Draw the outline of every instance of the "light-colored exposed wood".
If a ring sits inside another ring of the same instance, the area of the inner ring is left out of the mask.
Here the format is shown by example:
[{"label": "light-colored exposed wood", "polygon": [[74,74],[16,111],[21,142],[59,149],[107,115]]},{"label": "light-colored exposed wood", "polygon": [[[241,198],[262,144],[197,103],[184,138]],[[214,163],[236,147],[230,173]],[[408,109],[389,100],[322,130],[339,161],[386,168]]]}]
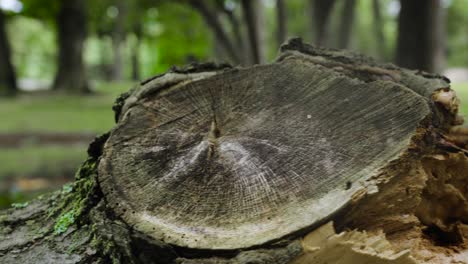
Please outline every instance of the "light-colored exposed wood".
[{"label": "light-colored exposed wood", "polygon": [[385,235],[381,232],[374,234],[369,234],[364,231],[347,231],[337,234],[335,232],[332,223],[328,223],[305,236],[301,243],[304,249],[303,254],[290,263],[293,264],[324,264],[328,263],[345,264],[372,264],[376,263],[383,264],[417,264],[416,260],[410,256],[410,250],[396,251],[390,242],[386,240]]}]

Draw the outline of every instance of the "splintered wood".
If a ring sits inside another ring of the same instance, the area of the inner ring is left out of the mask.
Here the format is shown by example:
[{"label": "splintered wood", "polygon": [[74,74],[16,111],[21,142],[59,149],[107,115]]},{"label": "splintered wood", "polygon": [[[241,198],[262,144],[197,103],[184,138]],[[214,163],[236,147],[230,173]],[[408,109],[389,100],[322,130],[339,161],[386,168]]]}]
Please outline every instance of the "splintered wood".
[{"label": "splintered wood", "polygon": [[417,262],[414,258],[410,256],[410,250],[405,250],[399,251],[395,250],[390,242],[386,240],[385,236],[381,231],[374,234],[369,234],[364,231],[348,231],[336,234],[332,223],[328,223],[307,235],[302,241],[302,246],[304,250],[303,254],[290,264],[325,264],[329,263],[344,264],[373,264],[377,263],[382,264],[416,264]]}]

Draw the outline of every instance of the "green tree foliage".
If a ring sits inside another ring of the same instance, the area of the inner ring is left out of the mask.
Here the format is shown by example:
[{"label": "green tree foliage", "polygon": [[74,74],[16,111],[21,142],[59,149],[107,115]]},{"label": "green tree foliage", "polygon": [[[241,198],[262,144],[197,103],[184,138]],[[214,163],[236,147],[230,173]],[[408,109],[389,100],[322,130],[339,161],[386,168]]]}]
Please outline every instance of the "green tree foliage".
[{"label": "green tree foliage", "polygon": [[453,0],[447,11],[446,18],[447,16],[448,49],[447,47],[448,63],[449,65],[458,66],[468,66],[468,32],[465,25],[468,25],[468,6],[466,0]]},{"label": "green tree foliage", "polygon": [[21,15],[31,17],[45,21],[54,23],[56,15],[59,10],[60,6],[60,0],[21,0],[23,6],[23,10],[21,11]]},{"label": "green tree foliage", "polygon": [[[173,65],[181,65],[194,60],[223,60],[227,57],[215,34],[198,11],[191,6],[188,0],[135,0],[125,2],[126,15],[124,19],[123,64],[124,78],[128,79],[132,76],[133,66],[136,62],[142,78],[161,72]],[[17,15],[9,19],[8,30],[13,48],[13,60],[20,78],[28,77],[32,78],[51,79],[56,68],[54,59],[57,53],[55,20],[62,0],[20,0],[25,8]],[[356,11],[348,48],[386,60],[393,59],[397,32],[398,0],[379,0],[384,44],[380,43],[376,34],[372,0],[356,0]],[[115,28],[120,0],[103,0],[95,1],[87,0],[88,34],[85,52],[86,62],[93,78],[105,78],[104,74],[99,67],[112,64],[114,60],[112,41],[112,33]],[[468,64],[468,34],[462,25],[468,24],[468,7],[465,0],[452,0],[447,2],[447,44],[448,66],[462,66]],[[209,7],[215,11],[223,28],[240,53],[246,53],[247,33],[240,0],[205,0]],[[285,5],[288,37],[297,36],[301,37],[307,42],[313,42],[313,32],[311,24],[311,1],[303,0],[287,0]],[[276,0],[262,0],[264,21],[262,32],[266,60],[270,61],[276,55],[278,47],[277,35]],[[338,47],[338,33],[342,20],[343,0],[337,0],[330,17],[327,46]],[[234,27],[231,18],[236,18],[239,26]]]},{"label": "green tree foliage", "polygon": [[166,2],[148,10],[144,22],[145,27],[144,31],[147,38],[145,42],[145,49],[142,56],[144,62],[149,68],[149,72],[145,72],[145,76],[158,72],[162,72],[172,65],[182,65],[195,60],[208,60],[213,50],[212,46],[213,40],[209,30],[206,27],[200,16],[188,6],[182,4],[170,2]]},{"label": "green tree foliage", "polygon": [[[53,25],[44,21],[21,15],[17,15],[11,19],[8,29],[9,37],[11,43],[14,43],[13,50],[13,59],[18,77],[23,77],[39,79],[52,79],[56,69],[54,61],[56,53],[56,45],[54,29]],[[30,44],[34,42],[34,46]]]}]

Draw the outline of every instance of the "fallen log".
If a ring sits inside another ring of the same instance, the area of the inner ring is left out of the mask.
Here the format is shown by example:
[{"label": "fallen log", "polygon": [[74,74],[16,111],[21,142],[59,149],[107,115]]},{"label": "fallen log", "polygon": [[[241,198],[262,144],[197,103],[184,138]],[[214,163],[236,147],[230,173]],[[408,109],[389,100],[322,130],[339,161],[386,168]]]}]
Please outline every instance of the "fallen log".
[{"label": "fallen log", "polygon": [[304,44],[298,39],[293,39],[281,47],[281,53],[274,63],[238,69],[227,65],[203,64],[171,69],[168,73],[150,79],[118,98],[114,107],[117,124],[109,133],[95,139],[88,149],[89,156],[77,173],[75,182],[59,191],[26,204],[20,204],[0,213],[0,263],[334,263],[468,263],[468,168],[467,133],[458,114],[459,101],[446,78],[428,73],[403,69],[390,64],[380,64],[369,58],[346,51],[317,48]]}]

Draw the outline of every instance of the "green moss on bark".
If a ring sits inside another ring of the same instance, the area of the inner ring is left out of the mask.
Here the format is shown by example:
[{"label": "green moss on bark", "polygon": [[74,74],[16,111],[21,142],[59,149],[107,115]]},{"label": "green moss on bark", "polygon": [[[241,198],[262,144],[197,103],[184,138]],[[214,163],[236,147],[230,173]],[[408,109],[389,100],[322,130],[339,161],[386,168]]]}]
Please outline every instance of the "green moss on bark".
[{"label": "green moss on bark", "polygon": [[55,219],[54,232],[55,236],[61,234],[67,231],[69,227],[75,224],[84,224],[88,221],[86,213],[95,205],[97,204],[102,196],[96,182],[97,171],[97,159],[93,158],[88,158],[79,169],[76,175],[76,179],[74,183],[64,186],[58,196],[55,200],[56,204],[49,213],[49,217],[54,218]]}]

